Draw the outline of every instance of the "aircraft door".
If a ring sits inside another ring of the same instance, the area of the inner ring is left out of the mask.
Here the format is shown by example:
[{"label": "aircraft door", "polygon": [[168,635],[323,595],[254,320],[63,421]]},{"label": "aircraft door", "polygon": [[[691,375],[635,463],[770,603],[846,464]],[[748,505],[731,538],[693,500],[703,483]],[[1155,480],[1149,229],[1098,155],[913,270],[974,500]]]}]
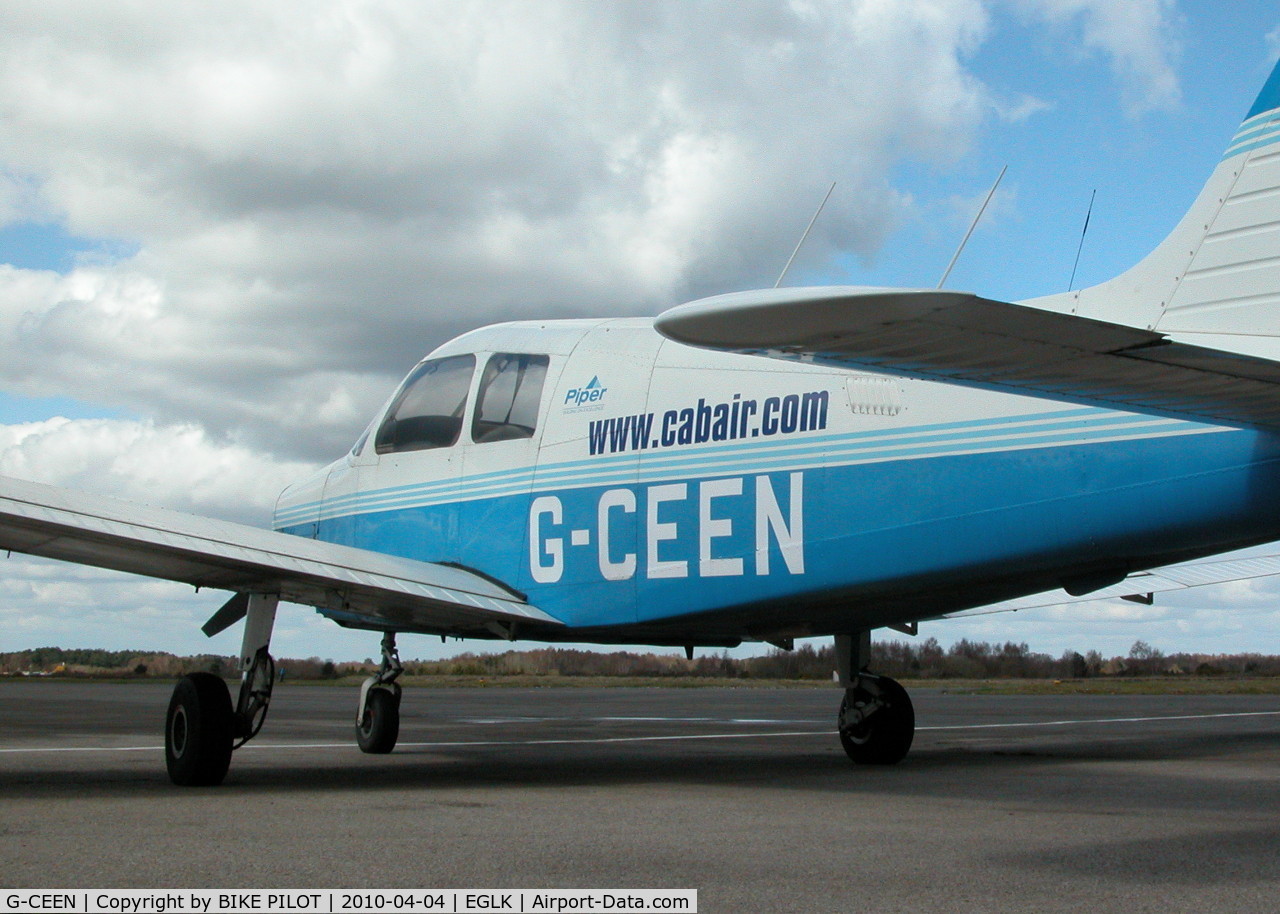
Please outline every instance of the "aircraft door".
[{"label": "aircraft door", "polygon": [[550,395],[564,360],[541,353],[519,352],[497,352],[480,355],[471,415],[463,436],[463,476],[460,487],[460,563],[517,588],[519,567],[523,559],[531,485]]},{"label": "aircraft door", "polygon": [[647,325],[604,323],[586,334],[571,353],[550,397],[529,509],[522,587],[536,604],[574,625],[605,625],[635,622],[636,577],[642,571],[639,550],[643,500],[637,488],[641,454],[647,445],[647,403],[650,375],[662,339]]}]

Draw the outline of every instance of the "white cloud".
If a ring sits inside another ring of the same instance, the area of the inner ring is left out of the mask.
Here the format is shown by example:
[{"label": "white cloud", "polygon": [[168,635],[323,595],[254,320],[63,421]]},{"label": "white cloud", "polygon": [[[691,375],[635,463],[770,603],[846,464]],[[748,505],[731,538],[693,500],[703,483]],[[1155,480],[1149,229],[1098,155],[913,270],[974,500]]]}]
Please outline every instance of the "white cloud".
[{"label": "white cloud", "polygon": [[[0,388],[27,393],[57,393],[172,422],[191,421],[273,453],[316,460],[345,447],[397,379],[426,351],[465,328],[508,317],[655,312],[684,298],[772,282],[813,205],[833,179],[840,183],[801,256],[811,267],[847,253],[869,256],[911,212],[912,198],[892,188],[888,175],[905,161],[946,162],[966,153],[988,114],[1023,119],[1045,104],[1017,91],[1002,103],[965,64],[993,30],[987,4],[975,0],[743,3],[729,5],[476,2],[458,4],[233,1],[214,7],[17,0],[0,12],[0,213],[58,213],[77,237],[122,239],[137,252],[114,264],[86,263],[66,278],[0,268]],[[1174,96],[1165,3],[1015,0],[1051,22],[1079,22],[1087,45],[1111,56],[1139,106],[1160,107]]]},{"label": "white cloud", "polygon": [[57,418],[45,421],[0,427],[0,475],[91,491],[105,495],[264,526],[268,524],[276,497],[286,485],[316,468],[313,464],[272,460],[239,445],[211,441],[203,430],[194,425],[158,426],[150,421]]},{"label": "white cloud", "polygon": [[1013,0],[1014,5],[1025,12],[1061,26],[1070,23],[1079,26],[1079,40],[1085,49],[1107,55],[1122,88],[1125,104],[1131,116],[1174,109],[1181,103],[1181,91],[1175,68],[1181,47],[1175,33],[1178,22],[1174,0]]},{"label": "white cloud", "polygon": [[996,101],[994,105],[997,116],[1003,121],[1011,123],[1020,123],[1043,111],[1052,110],[1054,104],[1031,95],[1023,94],[1013,100],[1003,101]]},{"label": "white cloud", "polygon": [[[260,526],[268,526],[276,498],[284,486],[316,468],[311,464],[272,459],[238,444],[213,441],[195,425],[160,426],[151,421],[57,419],[0,427],[0,474]],[[45,645],[123,650],[165,649],[183,653],[239,653],[238,629],[207,640],[198,628],[228,596],[218,591],[193,592],[190,586],[16,555],[4,558],[0,583],[0,651]],[[275,642],[280,656],[309,656],[325,648],[330,656],[345,658],[369,650],[349,635],[316,631],[321,620],[310,610],[292,606],[281,612]]]},{"label": "white cloud", "polygon": [[[208,639],[198,629],[224,602],[228,594],[207,590],[195,593],[190,586],[44,560],[0,555],[0,653],[42,646],[150,651],[165,650],[180,654],[210,653],[235,656],[240,650],[241,631],[236,626]],[[357,659],[377,653],[376,636],[341,629],[309,609],[288,604],[280,609],[273,634],[273,652],[279,657],[321,656],[336,659]],[[404,656],[428,644],[425,639],[407,638],[404,642]]]},{"label": "white cloud", "polygon": [[[903,217],[906,200],[884,178],[903,159],[944,160],[962,153],[988,110],[985,88],[962,62],[987,34],[987,14],[978,0],[905,5],[880,2],[727,5],[523,3],[254,4],[244,1],[176,13],[167,5],[16,2],[0,13],[0,160],[79,236],[122,238],[139,246],[136,255],[112,266],[86,266],[64,278],[0,271],[0,383],[12,390],[46,390],[245,435],[256,447],[315,458],[354,436],[389,387],[425,351],[462,329],[504,317],[654,312],[685,297],[770,282],[794,242],[795,227],[778,213],[805,213],[833,178],[841,183],[803,255],[816,263],[844,249],[870,253]],[[289,415],[315,415],[322,404],[331,418],[314,432],[288,426]]]},{"label": "white cloud", "polygon": [[1280,653],[1280,611],[1276,611],[1274,600],[1268,605],[1238,604],[1224,584],[1175,595],[1157,595],[1155,607],[1145,607],[1117,601],[1077,604],[1068,607],[1037,609],[921,624],[921,637],[933,636],[946,645],[962,638],[981,641],[1028,643],[1032,649],[1059,657],[1064,651],[1098,650],[1106,657],[1126,655],[1134,642],[1141,639],[1166,653],[1189,651],[1212,653]]},{"label": "white cloud", "polygon": [[[1044,106],[1020,90],[993,92],[968,63],[993,31],[992,10],[1020,0],[804,0],[723,4],[524,2],[455,3],[231,0],[217,5],[9,0],[0,13],[0,220],[59,218],[76,237],[119,239],[133,252],[113,263],[83,263],[66,275],[0,266],[0,389],[34,396],[57,395],[124,408],[143,420],[39,423],[0,430],[0,471],[240,519],[263,517],[280,486],[307,465],[345,450],[398,378],[426,351],[457,332],[495,319],[654,312],[687,297],[773,282],[810,213],[833,179],[840,183],[801,255],[811,268],[849,254],[871,255],[916,205],[890,178],[905,163],[947,164],[967,154],[990,115],[1018,121]],[[1042,0],[1039,19],[1080,26],[1087,47],[1111,58],[1136,111],[1176,103],[1167,3]],[[88,607],[99,578],[65,576],[69,589],[28,592],[32,615],[65,601]],[[176,607],[187,591],[172,588],[101,599],[109,606]]]}]

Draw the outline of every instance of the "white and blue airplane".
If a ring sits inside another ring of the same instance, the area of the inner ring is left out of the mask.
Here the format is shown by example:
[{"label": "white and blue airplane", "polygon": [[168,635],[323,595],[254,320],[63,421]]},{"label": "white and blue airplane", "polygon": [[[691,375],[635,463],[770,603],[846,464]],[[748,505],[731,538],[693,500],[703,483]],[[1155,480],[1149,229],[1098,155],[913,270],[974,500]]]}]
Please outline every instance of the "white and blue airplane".
[{"label": "white and blue airplane", "polygon": [[520,322],[482,328],[443,345],[414,367],[348,454],[280,495],[271,532],[10,480],[0,480],[0,547],[234,592],[204,628],[210,635],[244,619],[240,694],[209,673],[187,676],[175,688],[164,726],[168,772],[177,784],[215,784],[225,778],[232,752],[261,729],[275,677],[268,646],[279,601],[310,606],[342,626],[382,633],[382,670],[361,687],[355,735],[365,752],[391,752],[400,727],[397,634],[697,647],[834,635],[841,687],[838,736],[853,762],[886,764],[902,760],[913,741],[914,711],[902,686],[869,670],[870,632],[971,611],[1138,594],[1280,572],[1280,557],[1204,561],[1211,556],[1280,539],[1280,73],[1277,66],[1187,216],[1154,252],[1122,276],[1090,289],[1014,304],[952,291],[852,288],[789,288],[728,294],[676,307],[657,318]]}]

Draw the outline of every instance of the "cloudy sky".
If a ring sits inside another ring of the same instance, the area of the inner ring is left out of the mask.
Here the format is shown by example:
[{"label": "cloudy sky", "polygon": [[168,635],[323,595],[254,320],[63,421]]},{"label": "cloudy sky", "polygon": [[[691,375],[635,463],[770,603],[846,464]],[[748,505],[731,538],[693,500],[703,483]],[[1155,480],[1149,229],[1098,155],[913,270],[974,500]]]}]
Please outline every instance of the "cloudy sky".
[{"label": "cloudy sky", "polygon": [[[1010,300],[1066,289],[1090,192],[1099,193],[1075,285],[1095,283],[1130,265],[1162,238],[1193,199],[1280,53],[1280,20],[1273,3],[1153,0],[796,0],[789,2],[452,2],[329,0],[246,2],[8,0],[0,9],[0,473],[263,524],[282,485],[347,448],[392,386],[421,355],[462,330],[509,317],[648,315],[702,295],[772,284],[823,192],[838,183],[788,282],[932,286],[1002,165],[1010,174],[948,285]],[[222,596],[13,556],[0,579],[0,651],[45,645],[236,652],[238,632],[208,642],[196,630]],[[1209,590],[1149,608],[1113,604],[929,626],[944,643],[963,636],[1122,653],[1139,637],[1163,649],[1280,650],[1279,586],[1255,584]],[[357,658],[376,653],[373,637],[340,630],[304,609],[282,611],[274,647],[279,655]],[[439,654],[438,645],[405,639],[405,655]]]}]

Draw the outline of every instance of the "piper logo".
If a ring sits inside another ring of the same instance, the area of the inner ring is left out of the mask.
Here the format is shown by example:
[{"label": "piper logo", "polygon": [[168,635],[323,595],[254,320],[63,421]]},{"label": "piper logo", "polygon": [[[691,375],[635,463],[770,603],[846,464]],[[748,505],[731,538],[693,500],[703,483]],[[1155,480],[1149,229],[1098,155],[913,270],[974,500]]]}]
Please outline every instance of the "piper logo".
[{"label": "piper logo", "polygon": [[570,389],[566,393],[563,404],[568,411],[577,411],[591,409],[598,409],[603,407],[602,401],[608,389],[601,384],[598,376],[593,376],[590,382],[582,387]]}]

